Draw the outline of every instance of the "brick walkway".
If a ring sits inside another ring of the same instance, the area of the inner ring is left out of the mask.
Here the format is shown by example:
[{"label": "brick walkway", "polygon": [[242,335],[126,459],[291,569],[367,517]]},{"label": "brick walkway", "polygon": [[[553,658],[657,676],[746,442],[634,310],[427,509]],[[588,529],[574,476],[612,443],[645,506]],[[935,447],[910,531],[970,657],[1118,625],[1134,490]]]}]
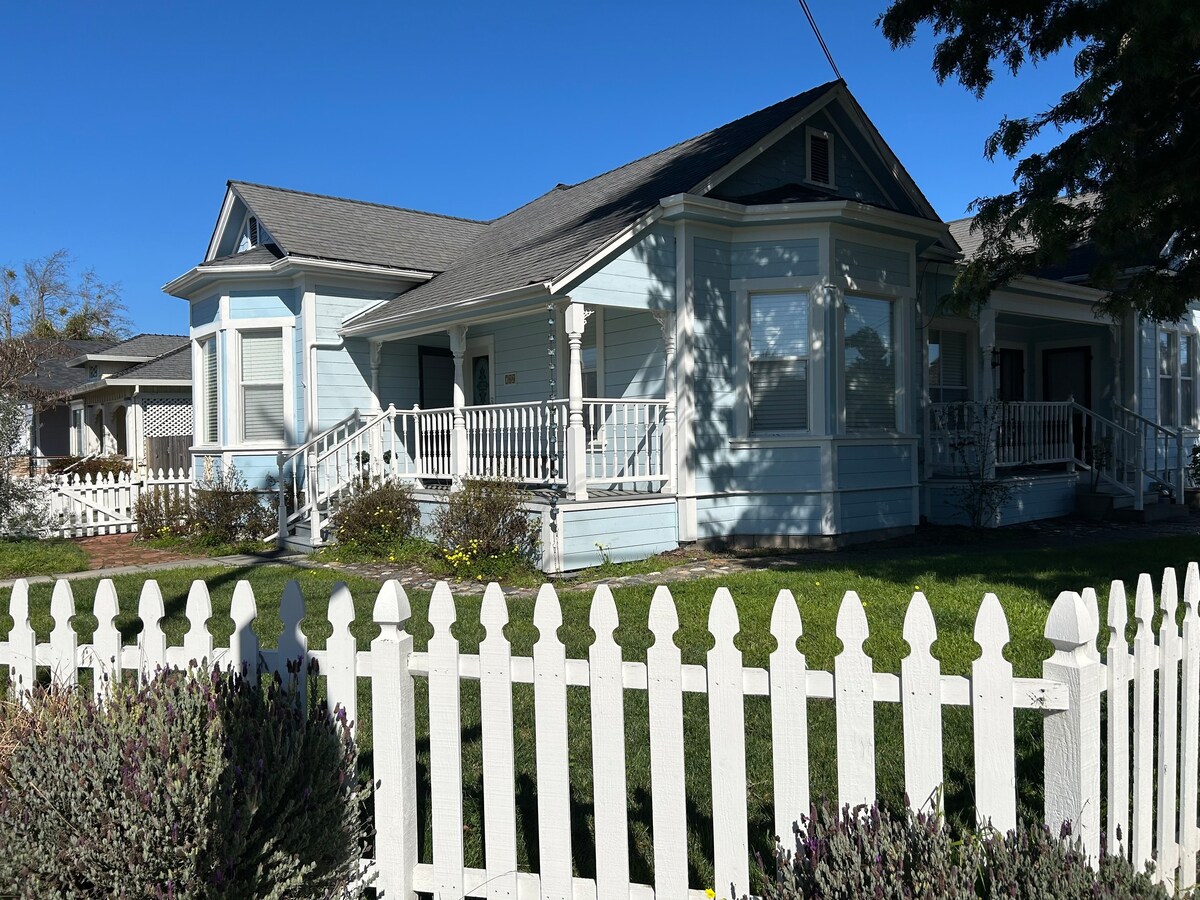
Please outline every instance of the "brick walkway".
[{"label": "brick walkway", "polygon": [[142,543],[136,543],[137,533],[103,535],[77,539],[76,543],[88,554],[90,570],[113,568],[134,565],[141,566],[151,564],[176,561],[187,559],[188,555],[166,550],[159,550]]}]

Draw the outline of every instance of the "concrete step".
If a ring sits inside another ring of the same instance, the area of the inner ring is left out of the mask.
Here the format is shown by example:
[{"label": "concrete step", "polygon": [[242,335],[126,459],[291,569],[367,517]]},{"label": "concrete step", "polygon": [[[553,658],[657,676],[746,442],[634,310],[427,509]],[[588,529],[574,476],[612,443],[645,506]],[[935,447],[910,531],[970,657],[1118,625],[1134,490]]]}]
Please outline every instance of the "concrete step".
[{"label": "concrete step", "polygon": [[1115,508],[1113,512],[1113,519],[1117,521],[1125,521],[1143,523],[1155,522],[1176,519],[1184,519],[1190,516],[1190,509],[1184,505],[1165,501],[1147,505],[1140,512],[1131,508]]}]

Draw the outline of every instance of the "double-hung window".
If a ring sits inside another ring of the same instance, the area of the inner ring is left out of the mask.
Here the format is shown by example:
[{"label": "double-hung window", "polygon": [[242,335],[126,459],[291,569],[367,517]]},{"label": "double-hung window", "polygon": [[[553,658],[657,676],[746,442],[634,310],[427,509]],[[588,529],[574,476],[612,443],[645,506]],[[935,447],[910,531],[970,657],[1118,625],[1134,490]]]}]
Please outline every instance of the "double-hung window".
[{"label": "double-hung window", "polygon": [[1196,398],[1194,388],[1194,371],[1196,364],[1196,339],[1194,335],[1180,332],[1159,330],[1158,341],[1159,423],[1165,426],[1190,428],[1195,427],[1197,420]]},{"label": "double-hung window", "polygon": [[962,402],[968,399],[969,393],[967,378],[967,333],[956,331],[930,330],[928,334],[928,382],[930,401],[934,403]]},{"label": "double-hung window", "polygon": [[749,382],[752,430],[757,433],[784,431],[806,431],[809,427],[809,358],[810,354],[809,317],[810,300],[806,292],[750,294],[750,339]]},{"label": "double-hung window", "polygon": [[280,330],[242,331],[240,337],[240,365],[242,416],[242,441],[247,443],[280,442],[284,441],[283,369],[282,334]]},{"label": "double-hung window", "polygon": [[209,445],[218,443],[219,400],[218,387],[218,368],[217,337],[213,335],[199,341],[200,359],[200,426],[199,443]]},{"label": "double-hung window", "polygon": [[881,430],[896,429],[896,364],[892,301],[847,295],[844,302],[844,379],[846,426],[847,432]]}]

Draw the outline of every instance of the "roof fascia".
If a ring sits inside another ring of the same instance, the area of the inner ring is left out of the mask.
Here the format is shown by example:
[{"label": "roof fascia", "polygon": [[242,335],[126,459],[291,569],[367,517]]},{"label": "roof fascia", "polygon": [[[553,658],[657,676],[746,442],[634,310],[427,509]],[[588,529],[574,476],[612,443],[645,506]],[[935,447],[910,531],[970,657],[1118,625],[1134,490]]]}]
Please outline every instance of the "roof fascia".
[{"label": "roof fascia", "polygon": [[628,226],[617,233],[598,250],[573,267],[549,282],[549,293],[560,294],[573,288],[595,269],[605,264],[625,250],[645,230],[661,218],[665,211],[661,203],[650,212],[640,217]]},{"label": "roof fascia", "polygon": [[91,353],[75,357],[67,361],[68,367],[79,367],[88,362],[121,362],[138,363],[147,362],[157,357],[152,355],[126,355],[95,353]]},{"label": "roof fascia", "polygon": [[382,278],[417,283],[428,281],[438,273],[420,270],[394,268],[367,264],[350,263],[297,256],[285,256],[270,264],[215,266],[197,266],[162,287],[164,292],[182,299],[189,299],[188,294],[212,280],[233,277],[257,279],[306,273],[336,275],[354,278],[378,280]]},{"label": "roof fascia", "polygon": [[704,194],[712,190],[731,175],[742,168],[789,134],[813,114],[828,104],[835,95],[836,86],[830,89],[769,133],[762,139],[736,157],[730,162],[694,186],[687,194]]},{"label": "roof fascia", "polygon": [[[1028,275],[1019,277],[1008,283],[997,288],[995,293],[1012,292],[1018,291],[1027,294],[1034,294],[1045,297],[1099,303],[1108,297],[1108,292],[1100,289],[1058,280]],[[930,262],[930,268],[938,273],[953,276],[961,268],[962,262],[942,261]]]},{"label": "roof fascia", "polygon": [[119,378],[114,377],[105,380],[104,384],[98,386],[145,386],[150,385],[154,386],[175,387],[192,386],[192,379],[156,377],[144,378],[135,377]]},{"label": "roof fascia", "polygon": [[219,215],[208,245],[204,259],[205,262],[215,258],[220,236],[222,235],[228,226],[235,199],[241,199],[233,190],[232,184],[227,183],[226,192]]},{"label": "roof fascia", "polygon": [[[517,287],[440,306],[435,309],[396,315],[383,320],[367,323],[353,324],[353,319],[346,320],[338,333],[346,337],[366,336],[381,339],[390,339],[428,332],[430,324],[451,315],[470,314],[476,310],[506,303],[521,303],[551,296],[550,282],[541,282],[536,284]],[[361,318],[370,310],[365,310],[353,318]]]},{"label": "roof fascia", "polygon": [[947,231],[947,227],[939,221],[931,221],[849,200],[759,205],[744,205],[732,202],[688,194],[677,194],[660,201],[664,211],[663,218],[670,220],[685,217],[719,221],[731,225],[754,225],[792,223],[810,221],[835,221],[864,224],[927,237],[937,242]]}]

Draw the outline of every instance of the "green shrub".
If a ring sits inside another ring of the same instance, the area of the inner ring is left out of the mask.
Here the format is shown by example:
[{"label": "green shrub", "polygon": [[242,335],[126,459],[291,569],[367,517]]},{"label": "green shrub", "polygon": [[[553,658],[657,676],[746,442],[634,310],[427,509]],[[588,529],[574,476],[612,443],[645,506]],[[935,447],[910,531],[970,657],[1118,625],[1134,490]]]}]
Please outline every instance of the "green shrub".
[{"label": "green shrub", "polygon": [[185,535],[190,531],[191,510],[187,497],[171,489],[160,486],[140,492],[134,511],[139,533],[144,540]]},{"label": "green shrub", "polygon": [[47,464],[47,473],[52,474],[64,473],[73,476],[116,476],[132,473],[132,462],[123,456],[110,455],[93,457],[70,456],[53,459]]},{"label": "green shrub", "polygon": [[277,529],[277,517],[274,506],[264,502],[259,493],[248,489],[246,481],[236,469],[231,467],[220,476],[206,477],[195,486],[190,495],[190,517],[192,533],[198,543],[210,546],[235,544],[239,542],[262,540]]},{"label": "green shrub", "polygon": [[466,479],[459,490],[451,493],[446,504],[435,509],[432,527],[433,537],[445,560],[457,574],[481,577],[498,577],[519,569],[529,569],[537,566],[540,543],[540,522],[523,508],[527,494],[514,482],[496,479]]},{"label": "green shrub", "polygon": [[837,809],[829,804],[819,804],[795,826],[795,853],[779,851],[775,877],[762,873],[763,900],[852,900],[868,896],[877,900],[907,900],[918,897],[933,900],[966,900],[972,898],[1019,900],[1131,900],[1138,897],[1165,900],[1171,895],[1145,873],[1137,873],[1124,858],[1102,855],[1098,871],[1090,867],[1078,841],[1071,841],[1069,826],[1057,838],[1043,825],[1021,828],[1003,835],[990,829],[957,837],[937,814],[915,813],[909,808],[895,814],[878,806]]},{"label": "green shrub", "polygon": [[408,540],[418,532],[420,525],[420,509],[410,485],[395,481],[386,481],[374,486],[365,484],[354,489],[350,495],[338,504],[331,518],[331,525],[338,542],[352,547],[366,554],[383,554]]},{"label": "green shrub", "polygon": [[232,673],[167,671],[142,686],[118,686],[111,700],[100,707],[82,691],[34,695],[32,710],[18,720],[21,726],[0,785],[0,828],[6,850],[0,856],[0,884],[12,887],[20,897],[324,898],[338,895],[357,876],[364,831],[360,823],[354,747],[343,715],[331,719],[325,706],[313,702],[305,716],[298,693],[267,676],[261,689]]}]

